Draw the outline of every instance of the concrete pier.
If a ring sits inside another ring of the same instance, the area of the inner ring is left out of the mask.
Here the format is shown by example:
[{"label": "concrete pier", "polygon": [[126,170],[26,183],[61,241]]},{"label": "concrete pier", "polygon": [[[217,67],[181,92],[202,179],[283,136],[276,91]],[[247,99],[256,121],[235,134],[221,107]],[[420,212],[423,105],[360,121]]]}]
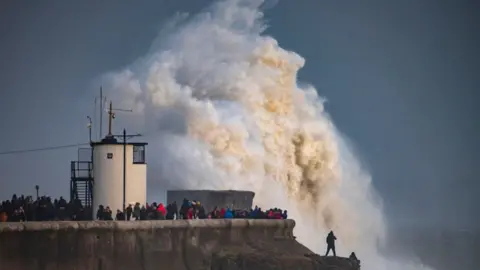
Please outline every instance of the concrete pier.
[{"label": "concrete pier", "polygon": [[[245,220],[239,219],[231,220],[219,219],[217,220],[177,220],[117,222],[113,221],[55,222],[0,223],[0,269],[17,270],[129,270],[160,269],[181,270],[204,269],[214,270],[247,269],[251,270],[286,269],[321,269],[322,261],[305,255],[312,252],[296,241],[292,231],[296,223],[292,220]],[[352,269],[343,267],[338,269]]]}]

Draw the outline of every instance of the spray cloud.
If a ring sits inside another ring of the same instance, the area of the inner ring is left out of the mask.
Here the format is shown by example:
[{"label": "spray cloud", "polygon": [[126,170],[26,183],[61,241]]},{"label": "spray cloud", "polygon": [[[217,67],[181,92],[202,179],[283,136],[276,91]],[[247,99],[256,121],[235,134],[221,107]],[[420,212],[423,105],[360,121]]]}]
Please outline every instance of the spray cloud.
[{"label": "spray cloud", "polygon": [[323,101],[313,87],[299,87],[296,80],[297,71],[304,65],[305,60],[296,53],[282,49],[272,37],[262,35],[266,25],[262,22],[261,0],[228,0],[215,3],[207,10],[191,18],[181,16],[162,33],[149,54],[126,69],[105,75],[121,106],[132,108],[137,112],[134,123],[148,134],[155,134],[150,137],[149,164],[149,184],[154,187],[200,189],[241,189],[254,191],[257,205],[261,207],[277,207],[288,209],[290,217],[295,219],[297,240],[316,252],[323,253],[325,248],[324,237],[329,230],[334,230],[339,240],[339,253],[347,255],[352,251],[356,251],[365,269],[427,269],[422,266],[393,262],[380,256],[376,246],[385,238],[385,225],[380,204],[371,187],[371,176],[362,169],[344,138],[335,128],[323,107]]}]

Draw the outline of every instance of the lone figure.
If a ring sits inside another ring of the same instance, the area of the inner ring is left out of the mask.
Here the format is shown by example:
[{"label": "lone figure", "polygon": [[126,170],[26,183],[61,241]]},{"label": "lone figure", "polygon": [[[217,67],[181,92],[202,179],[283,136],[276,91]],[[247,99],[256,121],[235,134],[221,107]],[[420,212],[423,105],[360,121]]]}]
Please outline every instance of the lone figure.
[{"label": "lone figure", "polygon": [[327,251],[325,256],[328,256],[330,250],[332,250],[334,258],[335,256],[336,258],[335,244],[335,240],[337,239],[334,234],[333,231],[330,231],[326,238],[327,247]]},{"label": "lone figure", "polygon": [[349,258],[358,269],[360,269],[360,261],[356,256],[355,252],[352,252],[350,256],[349,257]]}]

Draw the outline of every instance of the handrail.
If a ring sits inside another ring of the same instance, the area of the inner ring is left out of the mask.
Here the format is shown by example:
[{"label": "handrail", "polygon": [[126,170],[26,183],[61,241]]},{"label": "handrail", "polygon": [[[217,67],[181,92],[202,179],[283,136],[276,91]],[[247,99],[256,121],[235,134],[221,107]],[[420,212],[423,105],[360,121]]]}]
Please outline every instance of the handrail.
[{"label": "handrail", "polygon": [[[71,164],[71,172],[72,178],[82,178],[86,177],[91,178],[93,177],[93,163],[90,161],[72,161]],[[87,174],[87,173],[84,172],[88,172],[88,174],[87,176],[79,176],[79,174]],[[86,166],[84,165],[87,164]]]}]

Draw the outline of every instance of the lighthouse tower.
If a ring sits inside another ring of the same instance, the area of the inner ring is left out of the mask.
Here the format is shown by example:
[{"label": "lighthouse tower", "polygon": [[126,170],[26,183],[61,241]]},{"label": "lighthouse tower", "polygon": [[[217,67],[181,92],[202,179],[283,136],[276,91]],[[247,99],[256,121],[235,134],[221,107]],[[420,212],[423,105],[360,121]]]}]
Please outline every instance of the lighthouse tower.
[{"label": "lighthouse tower", "polygon": [[99,206],[110,207],[114,216],[117,210],[123,211],[129,204],[141,203],[139,205],[145,205],[147,201],[147,165],[145,159],[145,148],[148,143],[140,142],[128,142],[128,139],[139,135],[127,135],[125,129],[122,135],[112,135],[112,120],[114,116],[111,102],[110,104],[109,115],[109,128],[107,136],[99,142],[91,142],[92,152],[93,176],[93,200],[92,209],[93,219],[95,219],[97,210]]},{"label": "lighthouse tower", "polygon": [[123,210],[125,205],[139,203],[145,206],[147,199],[147,166],[145,162],[145,149],[146,143],[127,143],[119,142],[113,137],[106,136],[101,142],[92,142],[93,154],[93,214],[96,215],[96,211],[100,205],[107,206],[115,213],[116,210]]}]

